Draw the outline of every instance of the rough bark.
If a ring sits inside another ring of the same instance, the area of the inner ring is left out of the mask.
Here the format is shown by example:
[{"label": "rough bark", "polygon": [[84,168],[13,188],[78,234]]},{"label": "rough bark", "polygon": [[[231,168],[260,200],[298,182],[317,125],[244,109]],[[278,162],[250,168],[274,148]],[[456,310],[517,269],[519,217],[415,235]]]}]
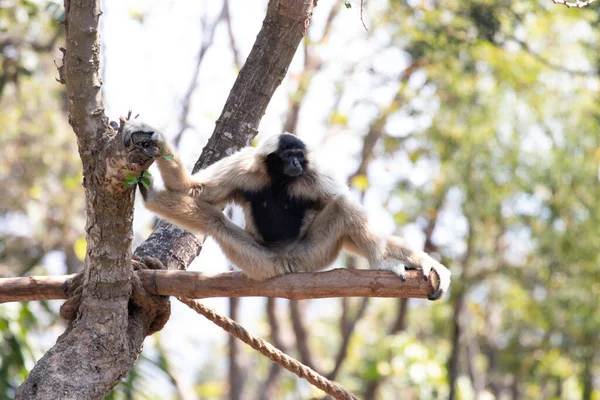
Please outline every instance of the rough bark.
[{"label": "rough bark", "polygon": [[[404,298],[426,298],[439,283],[436,273],[431,273],[428,281],[424,281],[422,271],[406,271],[406,281],[401,281],[393,272],[377,270],[334,269],[329,271],[286,275],[262,282],[250,280],[240,272],[232,272],[213,275],[206,275],[198,272],[184,271],[141,270],[136,272],[145,290],[151,294],[166,296],[180,296],[192,298],[229,297],[278,297],[296,300],[335,297],[381,297]],[[71,279],[77,275],[66,275],[59,277],[45,277],[37,276],[0,279],[0,302],[65,299],[71,286]]]},{"label": "rough bark", "polygon": [[130,173],[139,173],[149,165],[150,160],[124,148],[122,138],[110,128],[104,113],[100,92],[98,19],[101,14],[98,1],[83,0],[65,4],[67,33],[63,67],[59,70],[61,79],[66,84],[69,103],[69,121],[76,135],[83,168],[83,185],[85,190],[87,219],[86,228],[87,252],[85,262],[83,295],[77,318],[59,338],[56,344],[38,362],[17,392],[17,399],[56,398],[59,393],[61,398],[101,398],[132,366],[139,353],[149,322],[139,310],[129,309],[129,299],[132,293],[131,278],[130,248],[132,235],[133,204],[134,192],[123,187],[125,176]]},{"label": "rough bark", "polygon": [[321,69],[324,66],[319,57],[315,54],[310,45],[313,44],[319,45],[325,43],[329,38],[330,33],[332,29],[333,23],[341,8],[342,2],[336,2],[330,9],[322,34],[318,40],[306,38],[304,45],[304,65],[303,70],[298,81],[298,86],[295,92],[288,97],[288,112],[282,129],[286,132],[295,133],[297,128],[301,108],[309,89],[313,79]]},{"label": "rough bark", "polygon": [[[56,343],[36,365],[17,393],[17,398],[102,398],[132,366],[140,352],[149,322],[142,311],[128,305],[131,292],[131,246],[134,190],[123,188],[124,177],[130,173],[139,173],[148,166],[147,161],[123,149],[122,140],[109,126],[104,113],[100,92],[98,19],[101,14],[98,0],[65,0],[67,40],[63,67],[59,68],[60,81],[66,83],[69,102],[69,120],[77,136],[82,161],[87,210],[87,251],[83,294],[78,316]],[[196,166],[206,166],[250,142],[273,93],[285,75],[288,66],[309,22],[313,6],[312,1],[288,0],[271,0],[266,18],[256,43],[232,91],[212,137]],[[201,250],[201,239],[163,223],[135,254],[155,256],[170,268],[184,269]]]}]

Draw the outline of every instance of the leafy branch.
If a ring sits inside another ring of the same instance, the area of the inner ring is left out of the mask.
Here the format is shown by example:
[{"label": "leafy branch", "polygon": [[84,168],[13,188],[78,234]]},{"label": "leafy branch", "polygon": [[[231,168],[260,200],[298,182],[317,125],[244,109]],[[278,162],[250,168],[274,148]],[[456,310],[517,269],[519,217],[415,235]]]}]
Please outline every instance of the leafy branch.
[{"label": "leafy branch", "polygon": [[147,190],[150,190],[150,180],[152,176],[148,171],[143,171],[142,175],[139,176],[139,177],[134,174],[128,174],[125,178],[124,188],[125,187],[131,187],[135,186],[139,183],[143,185]]},{"label": "leafy branch", "polygon": [[[128,174],[125,179],[124,187],[131,187],[135,186],[139,183],[142,184],[148,191],[150,188],[150,180],[153,176],[148,171],[144,171],[139,177],[134,174]],[[162,154],[161,156],[166,159],[170,161],[174,160],[174,154]]]}]

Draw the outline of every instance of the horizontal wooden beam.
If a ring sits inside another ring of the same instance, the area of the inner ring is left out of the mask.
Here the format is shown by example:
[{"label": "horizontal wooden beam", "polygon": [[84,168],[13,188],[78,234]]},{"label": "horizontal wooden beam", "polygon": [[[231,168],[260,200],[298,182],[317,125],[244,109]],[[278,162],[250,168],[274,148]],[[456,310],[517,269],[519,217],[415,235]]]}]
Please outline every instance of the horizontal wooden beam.
[{"label": "horizontal wooden beam", "polygon": [[[185,271],[142,270],[137,272],[146,290],[153,294],[187,297],[197,299],[215,297],[277,297],[297,300],[306,299],[341,297],[369,297],[426,298],[438,284],[437,274],[433,273],[429,275],[430,280],[424,281],[422,271],[406,271],[406,281],[401,280],[393,273],[388,271],[347,269],[342,268],[322,272],[289,274],[261,282],[248,279],[240,272],[232,272],[213,275],[207,275],[199,272]],[[35,276],[0,279],[0,303],[22,301],[66,299],[66,291],[73,275],[62,276]]]}]

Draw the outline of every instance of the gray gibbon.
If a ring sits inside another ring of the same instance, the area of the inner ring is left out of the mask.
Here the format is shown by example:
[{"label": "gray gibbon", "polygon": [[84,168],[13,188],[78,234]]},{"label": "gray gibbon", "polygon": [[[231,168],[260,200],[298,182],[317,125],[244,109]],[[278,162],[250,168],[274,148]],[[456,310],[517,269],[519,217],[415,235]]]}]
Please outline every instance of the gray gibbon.
[{"label": "gray gibbon", "polygon": [[[449,289],[451,271],[424,252],[411,249],[398,237],[383,238],[373,232],[367,221],[365,211],[352,200],[348,188],[321,171],[304,143],[294,135],[282,134],[269,137],[261,141],[256,148],[247,147],[221,160],[192,176],[185,169],[160,132],[140,121],[130,120],[122,128],[126,147],[132,144],[148,156],[156,159],[165,186],[164,190],[148,189],[139,184],[146,208],[177,225],[192,232],[202,232],[213,237],[230,261],[251,279],[263,280],[290,273],[319,271],[330,265],[344,248],[367,259],[371,267],[394,272],[404,281],[405,267],[422,269],[426,281],[431,270],[435,271],[439,277],[439,286],[428,298],[436,301]],[[245,217],[245,230],[235,224],[220,210],[228,203],[235,203],[242,207]],[[167,153],[175,157],[163,157]]]}]

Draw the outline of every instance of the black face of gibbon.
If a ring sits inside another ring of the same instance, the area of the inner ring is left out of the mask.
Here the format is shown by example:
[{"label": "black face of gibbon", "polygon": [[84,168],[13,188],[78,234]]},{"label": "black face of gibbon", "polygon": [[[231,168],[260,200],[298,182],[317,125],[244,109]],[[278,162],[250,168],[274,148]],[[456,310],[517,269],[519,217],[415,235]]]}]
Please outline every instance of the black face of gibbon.
[{"label": "black face of gibbon", "polygon": [[281,135],[278,150],[274,153],[268,155],[265,160],[271,183],[271,187],[266,187],[259,191],[244,193],[245,197],[251,204],[252,214],[255,225],[264,242],[268,244],[279,244],[297,240],[306,210],[312,206],[312,201],[289,196],[286,189],[287,184],[299,177],[305,172],[308,164],[305,155],[306,147],[304,143],[293,135]]},{"label": "black face of gibbon", "polygon": [[285,134],[280,136],[278,149],[275,153],[269,154],[266,158],[267,168],[273,184],[284,184],[294,178],[301,176],[306,169],[307,163],[305,157],[306,145],[299,139],[293,135]]}]

